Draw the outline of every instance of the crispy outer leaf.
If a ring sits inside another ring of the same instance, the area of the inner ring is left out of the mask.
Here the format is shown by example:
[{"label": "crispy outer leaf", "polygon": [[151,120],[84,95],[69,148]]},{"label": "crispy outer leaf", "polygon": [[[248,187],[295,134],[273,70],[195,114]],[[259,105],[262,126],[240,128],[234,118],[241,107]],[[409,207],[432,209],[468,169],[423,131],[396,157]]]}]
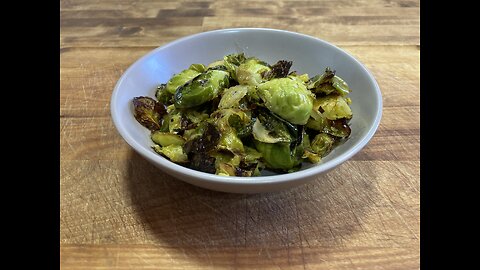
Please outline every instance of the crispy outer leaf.
[{"label": "crispy outer leaf", "polygon": [[190,158],[189,156],[190,162],[189,167],[192,169],[196,170],[213,174],[215,174],[216,170],[215,165],[215,158],[211,157],[206,153],[202,152],[194,154]]},{"label": "crispy outer leaf", "polygon": [[318,106],[320,112],[321,107],[323,117],[324,116],[330,120],[335,120],[343,118],[351,119],[352,115],[352,111],[346,100],[343,96],[336,94],[332,94],[323,97],[317,98],[314,102],[314,108]]},{"label": "crispy outer leaf", "polygon": [[243,162],[242,162],[238,165],[240,166],[235,167],[235,175],[238,176],[246,176],[248,177],[253,175],[255,171],[258,167],[258,163],[250,163],[250,164]]},{"label": "crispy outer leaf", "polygon": [[152,149],[159,154],[164,156],[176,163],[184,163],[188,162],[188,159],[186,154],[184,154],[183,149],[181,145],[172,145],[174,144],[163,147],[156,145],[152,146]]},{"label": "crispy outer leaf", "polygon": [[335,136],[343,138],[345,138],[349,137],[351,133],[351,129],[349,125],[348,124],[347,119],[343,118],[344,119],[332,120],[330,122],[330,126],[329,131],[328,133]]},{"label": "crispy outer leaf", "polygon": [[208,152],[214,149],[218,143],[220,138],[220,134],[213,124],[208,124],[202,136],[186,142],[183,148],[185,153],[187,154],[190,161],[189,167],[193,169],[205,172],[214,174],[216,170],[215,165],[215,158],[211,157]]},{"label": "crispy outer leaf", "polygon": [[203,73],[198,71],[199,70],[191,69],[189,68],[171,77],[171,78],[167,83],[165,88],[170,94],[174,94],[177,89],[182,86],[189,82]]},{"label": "crispy outer leaf", "polygon": [[336,71],[331,69],[328,66],[325,71],[322,75],[318,75],[311,78],[307,83],[307,88],[313,92],[318,94],[319,93],[323,94],[328,95],[335,92],[343,96],[347,96],[350,91],[348,84],[342,79],[336,75],[335,76]]},{"label": "crispy outer leaf", "polygon": [[289,125],[295,127],[286,121],[281,121],[279,117],[276,117],[271,113],[267,110],[262,108],[258,108],[257,112],[258,112],[257,118],[252,128],[252,132],[255,139],[262,142],[269,143],[275,143],[282,142],[291,143],[295,138],[296,134],[292,134],[289,128]]},{"label": "crispy outer leaf", "polygon": [[351,133],[351,129],[347,122],[348,120],[344,118],[336,120],[330,120],[322,117],[317,119],[310,118],[306,125],[306,127],[311,129],[332,135],[336,137],[343,138],[349,137]]},{"label": "crispy outer leaf", "polygon": [[232,87],[231,87],[223,91],[221,99],[218,105],[219,110],[220,109],[224,109],[238,107],[241,105],[239,103],[242,98],[247,94],[249,86],[243,85],[237,85]]},{"label": "crispy outer leaf", "polygon": [[293,62],[291,61],[281,60],[272,66],[271,65],[271,70],[264,73],[262,77],[266,80],[269,80],[275,78],[282,78],[287,77],[288,74]]},{"label": "crispy outer leaf", "polygon": [[257,85],[263,81],[262,74],[269,71],[271,69],[268,64],[256,58],[252,57],[244,61],[236,70],[236,77],[239,84],[244,85]]},{"label": "crispy outer leaf", "polygon": [[184,146],[186,154],[190,154],[198,152],[207,152],[215,148],[220,138],[220,134],[214,125],[208,123],[206,128],[202,136],[186,142]]},{"label": "crispy outer leaf", "polygon": [[246,125],[242,120],[239,115],[235,114],[233,114],[228,118],[228,122],[231,127],[234,128],[239,138],[242,139],[246,138],[252,134],[252,128],[254,123],[255,122],[250,120]]},{"label": "crispy outer leaf", "polygon": [[239,54],[231,54],[224,56],[223,60],[223,64],[227,69],[231,77],[235,80],[237,80],[236,71],[236,70],[240,64],[241,65],[246,59],[246,58],[243,52]]},{"label": "crispy outer leaf", "polygon": [[225,62],[228,62],[237,66],[243,63],[246,59],[246,58],[244,53],[240,53],[238,54],[230,54],[225,56],[224,59]]},{"label": "crispy outer leaf", "polygon": [[141,96],[139,97],[135,97],[132,101],[134,108],[134,116],[137,121],[145,127],[152,131],[159,130],[161,126],[161,122],[162,116],[167,113],[166,108],[163,103],[155,101],[153,98]]},{"label": "crispy outer leaf", "polygon": [[323,84],[330,84],[332,83],[332,79],[335,75],[336,70],[332,70],[328,67],[327,67],[324,73],[320,75],[317,75],[311,78],[307,83],[308,90],[309,89],[314,89],[318,87]]},{"label": "crispy outer leaf", "polygon": [[166,90],[166,84],[161,84],[157,87],[155,95],[158,101],[164,104],[171,104],[173,95]]},{"label": "crispy outer leaf", "polygon": [[205,72],[207,68],[202,64],[191,64],[189,68],[191,70],[192,70],[196,71],[200,73]]}]

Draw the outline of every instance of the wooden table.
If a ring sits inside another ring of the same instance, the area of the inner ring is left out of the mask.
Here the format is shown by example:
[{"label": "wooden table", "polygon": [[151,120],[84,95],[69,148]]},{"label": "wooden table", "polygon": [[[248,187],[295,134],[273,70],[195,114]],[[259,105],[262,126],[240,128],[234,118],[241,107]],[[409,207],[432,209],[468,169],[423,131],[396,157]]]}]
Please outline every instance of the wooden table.
[{"label": "wooden table", "polygon": [[[60,109],[61,157],[60,266],[66,269],[419,269],[420,212],[419,196],[419,0],[408,0],[238,1],[188,0],[184,1],[82,0],[61,0],[61,105]],[[158,170],[130,149],[115,130],[110,117],[109,101],[114,85],[126,68],[138,58],[154,48],[183,36],[203,31],[231,27],[267,27],[295,31],[325,39],[350,52],[372,71],[382,89],[384,106],[382,123],[372,141],[357,155],[336,169],[308,184],[284,192],[250,195],[228,194],[201,189],[174,179]]]}]

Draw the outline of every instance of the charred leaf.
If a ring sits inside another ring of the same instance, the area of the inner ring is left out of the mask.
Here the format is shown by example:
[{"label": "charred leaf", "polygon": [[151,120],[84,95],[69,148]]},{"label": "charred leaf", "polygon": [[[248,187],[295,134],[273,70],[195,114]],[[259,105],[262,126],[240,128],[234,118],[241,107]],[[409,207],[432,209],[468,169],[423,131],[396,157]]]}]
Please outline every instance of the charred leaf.
[{"label": "charred leaf", "polygon": [[152,98],[148,97],[141,96],[139,97],[135,97],[132,101],[134,108],[134,116],[137,121],[145,127],[152,131],[159,130],[161,126],[161,122],[162,118],[167,112],[166,108],[164,104],[160,102],[158,102]]},{"label": "charred leaf", "polygon": [[293,62],[291,61],[281,60],[272,66],[271,65],[271,70],[268,71],[263,74],[263,79],[268,80],[275,78],[282,78],[287,77],[288,74]]}]

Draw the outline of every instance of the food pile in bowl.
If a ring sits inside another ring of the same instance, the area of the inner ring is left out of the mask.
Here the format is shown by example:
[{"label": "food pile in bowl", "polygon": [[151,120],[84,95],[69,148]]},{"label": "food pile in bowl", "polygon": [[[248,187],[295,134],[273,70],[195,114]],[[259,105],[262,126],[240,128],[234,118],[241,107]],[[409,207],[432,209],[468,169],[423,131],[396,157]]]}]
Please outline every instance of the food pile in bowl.
[{"label": "food pile in bowl", "polygon": [[312,77],[290,70],[292,61],[281,60],[273,64],[267,63],[256,57],[248,57],[242,53],[228,55],[207,65],[199,64],[192,64],[186,69],[174,75],[166,82],[158,86],[155,97],[139,96],[132,99],[134,118],[151,132],[152,148],[155,152],[180,165],[199,171],[225,176],[260,176],[262,171],[266,169],[280,173],[296,172],[300,169],[303,162],[318,163],[338,145],[348,139],[351,133],[349,122],[353,115],[350,106],[352,102],[348,96],[350,89],[347,83],[335,74],[335,70],[328,67]]}]

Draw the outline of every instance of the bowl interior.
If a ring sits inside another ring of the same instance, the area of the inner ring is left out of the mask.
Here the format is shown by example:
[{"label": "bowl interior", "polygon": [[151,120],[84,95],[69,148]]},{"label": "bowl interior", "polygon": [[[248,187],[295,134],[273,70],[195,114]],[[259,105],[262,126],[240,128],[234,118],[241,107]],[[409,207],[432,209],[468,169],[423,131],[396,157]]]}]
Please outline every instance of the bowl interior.
[{"label": "bowl interior", "polygon": [[[368,141],[376,130],[380,119],[382,102],[379,88],[373,77],[363,65],[344,51],[324,41],[301,34],[278,30],[258,29],[231,29],[202,33],[181,39],[154,50],[137,61],[126,71],[118,82],[112,98],[112,116],[119,131],[128,143],[138,151],[145,152],[152,152],[151,147],[150,132],[139,124],[133,117],[131,102],[132,98],[138,96],[149,96],[154,97],[155,89],[159,84],[167,82],[172,75],[181,71],[193,63],[208,64],[228,54],[243,52],[248,56],[255,56],[271,64],[279,60],[289,60],[294,61],[291,70],[295,70],[300,74],[307,73],[310,77],[323,72],[327,66],[335,70],[337,75],[344,79],[349,85],[352,90],[349,96],[352,100],[353,117],[350,123],[352,130],[351,137],[344,143],[336,148],[318,164],[314,165],[305,163],[301,171],[309,170],[313,166],[319,171],[330,168],[344,161],[360,150]],[[164,158],[156,154],[157,161]],[[263,175],[273,174],[267,172]]]}]

